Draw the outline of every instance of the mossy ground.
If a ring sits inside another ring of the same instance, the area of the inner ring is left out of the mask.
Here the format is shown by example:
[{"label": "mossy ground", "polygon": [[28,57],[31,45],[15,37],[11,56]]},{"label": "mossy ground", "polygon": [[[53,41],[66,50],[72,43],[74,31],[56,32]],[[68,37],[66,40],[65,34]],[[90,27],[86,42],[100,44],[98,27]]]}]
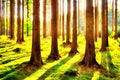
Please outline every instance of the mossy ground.
[{"label": "mossy ground", "polygon": [[96,49],[95,50],[96,54],[96,58],[97,62],[105,68],[105,72],[104,70],[98,70],[91,68],[84,67],[82,66],[78,66],[78,62],[79,62],[83,59],[85,50],[85,40],[83,35],[79,35],[81,36],[78,36],[78,51],[80,52],[73,56],[69,56],[68,54],[70,50],[70,47],[64,47],[62,46],[63,40],[62,42],[61,36],[58,40],[59,49],[59,53],[61,57],[60,60],[54,61],[46,61],[47,58],[50,53],[51,47],[51,37],[46,37],[48,38],[44,39],[41,37],[41,53],[44,64],[45,65],[41,66],[38,70],[37,68],[30,70],[32,69],[26,69],[24,68],[26,61],[27,63],[30,59],[31,51],[31,45],[32,41],[31,37],[26,37],[25,35],[25,42],[24,42],[21,44],[17,44],[16,41],[9,40],[9,38],[5,36],[0,36],[0,80],[120,80],[120,39],[116,40],[110,37],[109,40],[109,47],[106,52],[101,52],[99,51],[101,46],[101,40],[99,37],[98,42],[95,42]]}]

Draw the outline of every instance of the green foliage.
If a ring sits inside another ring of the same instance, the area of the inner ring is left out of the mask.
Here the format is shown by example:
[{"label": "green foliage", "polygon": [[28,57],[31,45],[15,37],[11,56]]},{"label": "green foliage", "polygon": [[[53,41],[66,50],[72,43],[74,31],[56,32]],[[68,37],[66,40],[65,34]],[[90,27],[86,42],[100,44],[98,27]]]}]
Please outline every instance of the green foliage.
[{"label": "green foliage", "polygon": [[[120,45],[120,39],[116,40],[115,40],[111,37],[115,34],[112,33],[109,38],[109,46],[108,51],[104,52],[105,53],[99,52],[99,51],[101,47],[101,41],[100,37],[96,43],[95,41],[95,46],[96,58],[97,62],[105,68],[105,70],[101,72],[101,71],[81,66],[78,66],[78,62],[79,62],[83,59],[85,50],[85,39],[83,35],[78,36],[78,49],[79,53],[78,53],[74,56],[68,56],[69,50],[70,52],[70,47],[63,47],[62,44],[63,42],[61,36],[58,40],[58,44],[59,52],[61,56],[60,60],[54,61],[46,61],[47,58],[50,53],[51,47],[51,37],[47,37],[46,39],[43,39],[41,35],[41,53],[44,64],[43,66],[38,69],[26,69],[25,67],[27,62],[29,61],[31,53],[31,44],[32,42],[31,37],[26,37],[25,35],[25,42],[24,42],[21,44],[16,44],[16,41],[12,41],[10,40],[5,36],[0,36],[0,56],[1,54],[0,61],[0,80],[24,80],[22,79],[27,80],[119,80],[120,78],[120,63],[119,58],[120,60],[120,54],[119,49],[120,51],[119,43]],[[14,50],[19,49],[20,49],[19,53]],[[74,72],[76,73],[73,73]]]}]

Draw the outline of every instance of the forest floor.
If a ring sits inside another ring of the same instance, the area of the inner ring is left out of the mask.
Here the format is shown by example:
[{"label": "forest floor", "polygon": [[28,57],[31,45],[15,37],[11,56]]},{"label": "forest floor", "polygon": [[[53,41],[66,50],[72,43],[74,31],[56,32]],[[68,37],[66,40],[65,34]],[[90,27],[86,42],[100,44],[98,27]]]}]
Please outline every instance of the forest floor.
[{"label": "forest floor", "polygon": [[25,42],[24,42],[21,44],[17,44],[15,40],[13,41],[8,39],[8,37],[4,36],[0,36],[0,80],[120,80],[120,39],[116,40],[112,39],[114,38],[109,38],[109,47],[108,47],[106,52],[101,52],[99,51],[101,46],[101,39],[98,39],[98,42],[95,42],[95,46],[96,58],[97,62],[105,68],[105,71],[98,70],[91,68],[84,67],[82,66],[78,66],[78,63],[83,59],[85,50],[85,40],[83,36],[81,35],[79,36],[78,37],[78,49],[79,53],[71,57],[68,54],[70,50],[70,46],[65,47],[64,48],[62,44],[63,42],[61,38],[61,36],[58,40],[59,49],[59,53],[61,57],[60,60],[54,61],[46,61],[47,58],[50,53],[51,47],[51,39],[52,38],[48,37],[45,39],[44,40],[41,36],[41,53],[44,64],[43,66],[42,66],[38,69],[27,69],[27,71],[24,67],[24,64],[30,60],[31,50],[31,44],[32,42],[31,37],[25,37]]}]

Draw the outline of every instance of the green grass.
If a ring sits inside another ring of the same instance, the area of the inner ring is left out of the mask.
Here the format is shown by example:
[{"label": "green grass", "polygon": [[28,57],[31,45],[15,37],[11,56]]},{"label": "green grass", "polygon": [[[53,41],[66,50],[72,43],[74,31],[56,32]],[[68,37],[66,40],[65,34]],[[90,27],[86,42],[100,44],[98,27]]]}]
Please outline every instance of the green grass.
[{"label": "green grass", "polygon": [[[97,62],[105,68],[106,70],[101,72],[100,70],[90,69],[92,68],[86,68],[82,66],[78,66],[78,62],[79,62],[83,59],[85,50],[85,40],[82,34],[81,36],[78,36],[78,51],[80,52],[73,56],[72,57],[68,56],[69,50],[70,52],[70,48],[69,46],[65,48],[65,47],[62,46],[63,40],[62,42],[61,36],[58,40],[58,43],[59,53],[61,56],[60,60],[54,61],[48,62],[50,61],[46,61],[47,58],[50,53],[51,47],[51,37],[46,37],[48,38],[44,39],[41,37],[41,53],[44,64],[45,65],[41,66],[38,70],[37,68],[33,69],[26,69],[24,68],[26,61],[27,63],[30,59],[32,42],[31,37],[26,37],[25,35],[25,42],[24,42],[21,44],[17,44],[15,40],[9,40],[8,37],[4,36],[0,36],[0,55],[3,57],[0,57],[0,80],[120,80],[120,46],[119,48],[120,43],[120,39],[116,40],[112,39],[110,35],[109,42],[109,47],[108,47],[106,52],[102,53],[103,52],[99,52],[101,45],[101,40],[99,37],[98,42],[95,42],[95,46],[96,58]],[[73,72],[75,71],[77,75],[73,75],[69,74],[69,73]],[[17,52],[14,50],[16,49],[18,48],[21,50]]]}]

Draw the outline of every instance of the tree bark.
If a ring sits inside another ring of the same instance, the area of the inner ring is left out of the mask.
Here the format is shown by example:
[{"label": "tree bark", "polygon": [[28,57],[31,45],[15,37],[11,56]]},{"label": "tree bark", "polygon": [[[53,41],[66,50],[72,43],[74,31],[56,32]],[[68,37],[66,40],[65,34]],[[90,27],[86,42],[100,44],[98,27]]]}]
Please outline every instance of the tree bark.
[{"label": "tree bark", "polygon": [[64,18],[65,20],[64,15],[64,0],[62,0],[62,40],[65,40],[64,31]]},{"label": "tree bark", "polygon": [[102,43],[100,51],[102,51],[102,52],[106,51],[106,47],[108,47],[108,4],[107,0],[102,0]]},{"label": "tree bark", "polygon": [[80,10],[80,0],[78,0],[78,34],[79,36],[81,32],[80,23],[80,13],[81,15]]},{"label": "tree bark", "polygon": [[72,43],[71,52],[70,50],[69,55],[73,55],[77,53],[78,52],[77,47],[77,1],[75,0],[73,0],[73,30]]},{"label": "tree bark", "polygon": [[95,57],[95,50],[94,39],[93,35],[94,33],[93,32],[94,28],[93,30],[94,26],[94,18],[93,7],[92,3],[93,5],[93,0],[87,0],[86,3],[87,3],[86,6],[86,46],[85,55],[82,61],[82,62],[79,63],[79,65],[83,65],[89,67],[95,67],[95,66],[99,67],[99,65],[96,60]]},{"label": "tree bark", "polygon": [[49,61],[49,59],[52,60],[50,59],[54,60],[58,60],[60,57],[58,50],[58,45],[57,36],[56,32],[57,34],[58,22],[58,0],[51,0],[52,9],[51,7],[52,11],[52,19],[51,23],[52,21],[51,26],[51,28],[52,32],[51,30],[52,34],[52,39],[51,52],[48,58]]},{"label": "tree bark", "polygon": [[95,41],[97,41],[98,35],[98,0],[95,0]]},{"label": "tree bark", "polygon": [[43,23],[43,38],[46,38],[46,0],[44,0],[43,3],[43,9],[44,7],[43,14],[44,18]]},{"label": "tree bark", "polygon": [[14,39],[14,25],[15,19],[14,21],[15,9],[15,0],[10,0],[10,39]]},{"label": "tree bark", "polygon": [[71,17],[71,0],[67,0],[67,20],[66,33],[66,44],[69,45],[70,43],[70,29]]},{"label": "tree bark", "polygon": [[17,7],[18,5],[17,10],[17,17],[18,15],[17,20],[17,43],[21,43],[22,42],[21,37],[22,36],[21,33],[21,22],[20,15],[21,11],[19,10],[21,10],[20,3],[21,5],[21,0],[18,0],[17,3]]},{"label": "tree bark", "polygon": [[112,0],[112,31],[114,31],[114,19],[115,15],[114,8],[114,0]]},{"label": "tree bark", "polygon": [[118,0],[115,0],[115,39],[119,38],[118,37],[118,17],[117,8],[117,4]]},{"label": "tree bark", "polygon": [[40,44],[40,17],[39,19],[40,11],[39,13],[40,5],[40,0],[33,0],[33,23],[32,36],[32,49],[30,63],[28,63],[32,66],[39,67],[42,65],[43,65],[42,58],[41,57]]},{"label": "tree bark", "polygon": [[24,0],[22,0],[22,41],[24,41]]},{"label": "tree bark", "polygon": [[8,9],[8,6],[9,2],[8,4],[9,1],[6,0],[6,35],[9,35],[9,20],[8,11],[9,13]]},{"label": "tree bark", "polygon": [[2,12],[1,14],[2,10],[2,0],[0,0],[0,36],[2,33],[1,29],[2,23]]}]

